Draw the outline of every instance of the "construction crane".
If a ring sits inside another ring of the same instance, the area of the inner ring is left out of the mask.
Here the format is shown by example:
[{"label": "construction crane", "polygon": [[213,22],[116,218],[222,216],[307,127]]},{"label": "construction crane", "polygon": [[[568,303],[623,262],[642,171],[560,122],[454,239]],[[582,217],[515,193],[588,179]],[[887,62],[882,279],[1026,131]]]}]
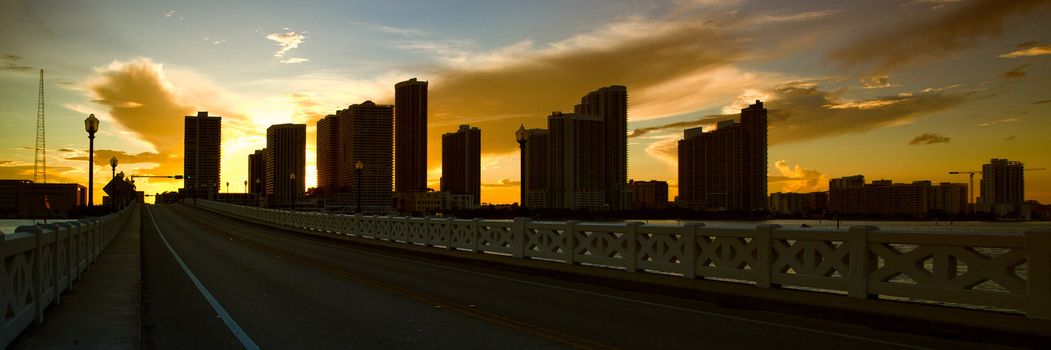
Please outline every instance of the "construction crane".
[{"label": "construction crane", "polygon": [[[974,204],[974,174],[982,174],[982,171],[950,171],[949,174],[968,174],[970,183],[968,188],[969,192],[968,204]],[[1028,169],[1023,169],[1023,171],[1031,171],[1048,170],[1045,168],[1032,168]]]}]

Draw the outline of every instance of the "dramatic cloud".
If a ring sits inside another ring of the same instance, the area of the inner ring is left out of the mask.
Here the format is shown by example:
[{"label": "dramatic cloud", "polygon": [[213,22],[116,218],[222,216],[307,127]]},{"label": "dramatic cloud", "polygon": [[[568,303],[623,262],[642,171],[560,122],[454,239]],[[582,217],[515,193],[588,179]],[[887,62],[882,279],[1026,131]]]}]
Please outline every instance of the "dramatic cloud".
[{"label": "dramatic cloud", "polygon": [[931,9],[939,9],[952,4],[958,3],[964,0],[914,0],[907,3],[902,4],[902,6],[923,5],[927,5],[931,7]]},{"label": "dramatic cloud", "polygon": [[888,75],[876,75],[874,76],[866,76],[859,79],[864,89],[875,89],[882,88],[897,87],[898,85],[890,83]]},{"label": "dramatic cloud", "polygon": [[1002,119],[980,123],[973,126],[980,127],[987,127],[999,124],[1010,123],[1016,122],[1019,120],[1015,118],[1006,118]]},{"label": "dramatic cloud", "polygon": [[281,63],[290,63],[290,64],[306,62],[309,59],[296,57],[285,57],[285,54],[289,51],[298,47],[307,37],[302,33],[298,33],[288,28],[284,28],[289,32],[269,33],[266,38],[275,42],[281,47],[274,55]]},{"label": "dramatic cloud", "polygon": [[1047,100],[1041,100],[1035,101],[1031,104],[1037,105],[1035,104],[1040,104],[1051,103],[1051,99]]},{"label": "dramatic cloud", "polygon": [[939,134],[935,133],[925,133],[915,137],[908,143],[911,145],[928,145],[942,143],[950,143],[951,138],[943,136]]},{"label": "dramatic cloud", "polygon": [[29,71],[33,69],[33,67],[22,65],[20,62],[22,58],[21,56],[10,54],[0,54],[0,71],[8,71],[25,72]]},{"label": "dramatic cloud", "polygon": [[891,26],[892,30],[871,35],[852,41],[847,45],[832,52],[830,57],[848,66],[860,65],[869,67],[876,72],[885,72],[902,65],[915,61],[941,57],[965,48],[973,47],[980,39],[1000,36],[1004,29],[1004,23],[1008,17],[1027,13],[1039,6],[1046,4],[1047,0],[1019,0],[1013,1],[978,0],[966,2],[954,7],[943,15],[929,15],[924,21],[903,23]]},{"label": "dramatic cloud", "polygon": [[1045,45],[1039,46],[1030,47],[1022,49],[999,55],[999,57],[1004,58],[1014,58],[1035,56],[1046,55],[1051,55],[1051,45]]},{"label": "dramatic cloud", "polygon": [[1001,77],[1005,79],[1011,79],[1020,78],[1026,76],[1027,74],[1025,70],[1027,68],[1031,65],[1029,64],[1024,64],[1013,68],[1013,69],[1002,74]]},{"label": "dramatic cloud", "polygon": [[[768,182],[771,188],[769,192],[798,192],[796,193],[826,191],[829,180],[829,176],[818,171],[804,168],[800,165],[791,166],[784,160],[779,160],[775,163],[775,167],[781,175],[772,175],[768,176]],[[780,187],[780,190],[775,190],[774,187]]]},{"label": "dramatic cloud", "polygon": [[[33,163],[5,160],[0,160],[0,179],[21,179],[32,180],[35,169]],[[80,170],[68,166],[51,164],[50,161],[47,170],[47,179],[49,183],[77,183],[86,184],[85,178],[78,174]]]},{"label": "dramatic cloud", "polygon": [[496,183],[481,184],[484,187],[518,187],[522,182],[515,180],[511,180],[507,178],[502,178]]}]

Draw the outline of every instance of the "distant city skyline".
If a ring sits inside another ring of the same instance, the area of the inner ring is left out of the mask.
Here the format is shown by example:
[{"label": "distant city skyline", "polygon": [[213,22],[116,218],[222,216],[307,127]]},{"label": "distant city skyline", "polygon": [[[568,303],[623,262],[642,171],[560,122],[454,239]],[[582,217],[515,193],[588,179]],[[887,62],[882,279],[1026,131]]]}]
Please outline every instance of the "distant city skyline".
[{"label": "distant city skyline", "polygon": [[[183,173],[182,117],[206,110],[223,117],[220,181],[238,184],[249,179],[245,156],[266,146],[265,128],[282,123],[307,124],[306,187],[317,186],[316,121],[344,106],[366,100],[395,104],[394,83],[415,77],[428,82],[426,187],[437,188],[441,172],[440,136],[465,123],[482,128],[482,203],[519,202],[519,158],[513,132],[522,124],[528,129],[544,127],[551,110],[567,110],[595,88],[620,83],[632,91],[627,119],[627,179],[669,181],[669,198],[678,194],[676,144],[685,128],[715,125],[756,99],[764,100],[770,112],[768,192],[807,192],[827,190],[828,179],[858,174],[897,181],[967,182],[966,175],[949,175],[948,171],[978,171],[992,157],[1021,161],[1029,167],[1051,167],[1048,80],[1051,76],[1051,34],[1044,27],[1051,14],[1048,1],[895,1],[845,2],[671,1],[608,1],[599,6],[585,1],[480,3],[472,11],[432,2],[385,4],[337,2],[301,6],[278,2],[168,3],[153,4],[9,2],[0,5],[0,85],[0,127],[12,134],[0,140],[0,179],[32,179],[38,70],[45,69],[48,181],[87,183],[86,136],[80,122],[91,112],[102,120],[95,144],[96,175],[108,173],[108,159],[117,157],[125,174],[173,175]],[[1051,172],[1026,173],[1025,198],[1051,203]],[[143,178],[136,184],[148,193],[176,190],[182,181]],[[238,12],[237,27],[221,16]],[[106,177],[97,175],[94,189],[100,189]]]}]

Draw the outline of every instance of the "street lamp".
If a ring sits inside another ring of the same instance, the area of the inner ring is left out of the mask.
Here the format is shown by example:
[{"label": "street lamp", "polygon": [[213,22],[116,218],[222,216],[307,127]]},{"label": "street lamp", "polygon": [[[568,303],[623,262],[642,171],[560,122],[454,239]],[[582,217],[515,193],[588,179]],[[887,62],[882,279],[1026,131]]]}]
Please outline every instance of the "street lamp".
[{"label": "street lamp", "polygon": [[111,178],[114,177],[115,177],[115,168],[118,164],[118,159],[114,156],[110,159],[111,171]]},{"label": "street lamp", "polygon": [[528,133],[524,127],[524,124],[521,124],[519,129],[515,132],[516,140],[520,147],[520,198],[519,207],[525,207],[526,199],[526,164],[527,164],[524,153],[524,147],[528,138]]},{"label": "street lamp", "polygon": [[226,183],[226,188],[228,195],[229,193],[229,186],[230,184],[228,180]]},{"label": "street lamp", "polygon": [[296,177],[294,172],[293,172],[289,174],[290,184],[290,189],[289,193],[290,195],[290,200],[292,204],[292,210],[295,211],[296,201],[295,190],[296,192],[295,185],[295,181]]},{"label": "street lamp", "polygon": [[99,120],[91,113],[88,118],[84,120],[85,128],[89,135],[89,164],[88,199],[88,206],[93,208],[93,141],[95,137],[95,133],[98,131],[99,125]]},{"label": "street lamp", "polygon": [[361,182],[362,172],[364,168],[364,164],[359,160],[354,165],[356,172],[357,185],[356,188],[356,201],[357,213],[361,213]]}]

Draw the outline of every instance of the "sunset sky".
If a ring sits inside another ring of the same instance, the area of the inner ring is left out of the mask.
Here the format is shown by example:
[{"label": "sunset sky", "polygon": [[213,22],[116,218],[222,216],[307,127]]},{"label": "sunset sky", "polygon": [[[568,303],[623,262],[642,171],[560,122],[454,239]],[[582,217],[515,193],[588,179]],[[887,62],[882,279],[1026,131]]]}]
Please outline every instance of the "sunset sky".
[{"label": "sunset sky", "polygon": [[[757,99],[765,101],[770,116],[769,191],[826,191],[829,178],[860,174],[873,179],[967,182],[966,175],[947,175],[950,170],[977,170],[992,157],[1022,161],[1031,169],[1051,166],[1051,1],[1010,0],[790,1],[331,1],[327,2],[251,1],[91,1],[11,0],[0,2],[0,84],[0,178],[32,178],[39,68],[45,70],[49,182],[87,182],[87,139],[82,120],[91,112],[102,120],[96,143],[96,175],[109,174],[108,159],[116,154],[125,173],[165,175],[182,173],[182,117],[204,111],[223,117],[222,182],[230,181],[230,192],[244,192],[248,154],[265,146],[265,127],[287,122],[308,124],[307,186],[315,186],[315,127],[319,118],[365,100],[393,104],[394,83],[414,77],[430,82],[429,181],[435,189],[440,175],[440,135],[466,123],[482,128],[482,202],[509,203],[518,201],[519,159],[513,133],[522,123],[528,128],[544,127],[551,111],[570,111],[584,94],[605,85],[626,85],[629,93],[629,179],[670,181],[672,196],[676,195],[676,143],[685,127],[713,125]],[[1051,203],[1051,171],[1027,172],[1026,198]],[[139,180],[139,188],[149,193],[178,189],[181,180]],[[96,176],[96,200],[101,197],[102,176]]]}]

